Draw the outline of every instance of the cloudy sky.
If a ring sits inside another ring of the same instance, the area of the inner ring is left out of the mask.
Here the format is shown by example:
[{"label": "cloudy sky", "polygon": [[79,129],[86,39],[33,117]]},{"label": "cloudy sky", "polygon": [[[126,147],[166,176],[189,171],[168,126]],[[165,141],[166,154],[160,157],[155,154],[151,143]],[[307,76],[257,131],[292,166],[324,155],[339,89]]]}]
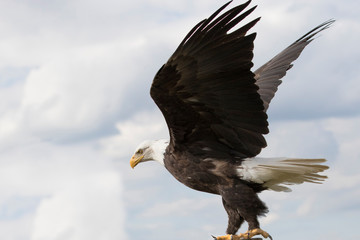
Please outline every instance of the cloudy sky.
[{"label": "cloudy sky", "polygon": [[[227,218],[219,197],[191,190],[177,182],[157,163],[140,164],[134,171],[129,166],[128,161],[136,147],[144,139],[168,138],[165,122],[149,95],[149,89],[154,75],[192,26],[209,15],[225,2],[219,0],[179,1],[151,0],[128,1],[106,0],[101,1],[87,0],[0,0],[0,235],[3,240],[50,240],[211,239],[210,235],[222,235],[226,228]],[[270,208],[268,216],[261,219],[263,228],[271,233],[276,240],[334,239],[359,239],[360,191],[360,75],[359,71],[360,59],[360,18],[358,12],[360,5],[358,0],[337,1],[332,0],[280,1],[253,0],[259,6],[248,20],[262,15],[261,21],[252,29],[259,33],[255,42],[255,67],[259,66],[315,26],[331,18],[337,19],[336,23],[309,45],[286,77],[269,109],[270,133],[267,137],[268,147],[262,152],[261,156],[326,157],[331,168],[327,172],[329,179],[322,185],[308,184],[294,187],[292,193],[265,192],[260,195]],[[230,6],[242,3],[236,0]],[[246,231],[246,223],[241,230]]]}]

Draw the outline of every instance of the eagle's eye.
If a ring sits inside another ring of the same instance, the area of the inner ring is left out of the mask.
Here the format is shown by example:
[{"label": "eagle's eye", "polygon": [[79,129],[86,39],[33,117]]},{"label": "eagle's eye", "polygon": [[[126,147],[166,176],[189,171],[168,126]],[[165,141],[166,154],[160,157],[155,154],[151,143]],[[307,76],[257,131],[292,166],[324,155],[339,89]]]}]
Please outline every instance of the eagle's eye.
[{"label": "eagle's eye", "polygon": [[136,153],[137,154],[143,154],[143,149],[139,149]]}]

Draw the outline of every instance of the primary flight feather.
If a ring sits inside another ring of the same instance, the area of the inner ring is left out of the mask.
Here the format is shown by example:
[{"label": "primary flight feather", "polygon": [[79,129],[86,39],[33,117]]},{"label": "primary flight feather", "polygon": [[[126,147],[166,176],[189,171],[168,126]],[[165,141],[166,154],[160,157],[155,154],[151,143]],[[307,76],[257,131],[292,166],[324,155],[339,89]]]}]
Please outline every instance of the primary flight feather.
[{"label": "primary flight feather", "polygon": [[[261,18],[254,19],[240,28],[232,29],[253,11],[255,7],[245,10],[251,1],[249,1],[220,14],[231,2],[225,4],[208,18],[200,22],[189,32],[170,58],[160,69],[153,80],[150,92],[151,96],[163,114],[169,129],[170,140],[146,141],[139,145],[130,162],[131,167],[135,167],[138,163],[153,160],[160,162],[178,180],[187,186],[196,190],[221,195],[224,207],[229,217],[228,225],[225,236],[216,237],[220,240],[249,238],[258,234],[269,238],[268,233],[260,229],[258,218],[269,211],[257,194],[263,190],[290,191],[287,185],[298,184],[305,182],[319,183],[327,177],[319,173],[329,168],[323,164],[326,159],[264,158],[256,157],[267,144],[263,135],[269,133],[266,111],[283,77],[306,46],[312,41],[314,36],[331,25],[332,20],[323,23],[303,36],[257,70],[252,73],[253,44],[256,33],[246,34]],[[249,231],[244,234],[235,235],[245,220],[249,226]]]}]

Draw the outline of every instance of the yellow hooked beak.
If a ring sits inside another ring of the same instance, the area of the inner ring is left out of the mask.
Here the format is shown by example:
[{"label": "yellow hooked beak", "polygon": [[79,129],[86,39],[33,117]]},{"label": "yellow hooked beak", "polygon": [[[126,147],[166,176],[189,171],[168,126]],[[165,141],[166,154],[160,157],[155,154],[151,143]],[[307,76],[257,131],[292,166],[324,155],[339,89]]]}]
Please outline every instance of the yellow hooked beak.
[{"label": "yellow hooked beak", "polygon": [[138,156],[135,155],[137,154],[134,154],[131,159],[130,161],[130,165],[133,169],[144,157],[144,155]]}]

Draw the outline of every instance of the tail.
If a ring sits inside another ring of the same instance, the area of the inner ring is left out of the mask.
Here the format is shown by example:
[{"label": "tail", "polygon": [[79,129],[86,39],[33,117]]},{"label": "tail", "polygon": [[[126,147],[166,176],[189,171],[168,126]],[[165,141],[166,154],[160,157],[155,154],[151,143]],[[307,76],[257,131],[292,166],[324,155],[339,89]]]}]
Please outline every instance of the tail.
[{"label": "tail", "polygon": [[244,160],[238,168],[237,171],[240,178],[246,181],[254,182],[262,184],[266,188],[276,191],[282,191],[289,192],[292,190],[284,185],[300,184],[305,182],[316,183],[320,183],[325,180],[328,176],[317,174],[329,168],[328,166],[322,164],[327,160],[323,159],[301,159],[279,158],[249,158]]}]

